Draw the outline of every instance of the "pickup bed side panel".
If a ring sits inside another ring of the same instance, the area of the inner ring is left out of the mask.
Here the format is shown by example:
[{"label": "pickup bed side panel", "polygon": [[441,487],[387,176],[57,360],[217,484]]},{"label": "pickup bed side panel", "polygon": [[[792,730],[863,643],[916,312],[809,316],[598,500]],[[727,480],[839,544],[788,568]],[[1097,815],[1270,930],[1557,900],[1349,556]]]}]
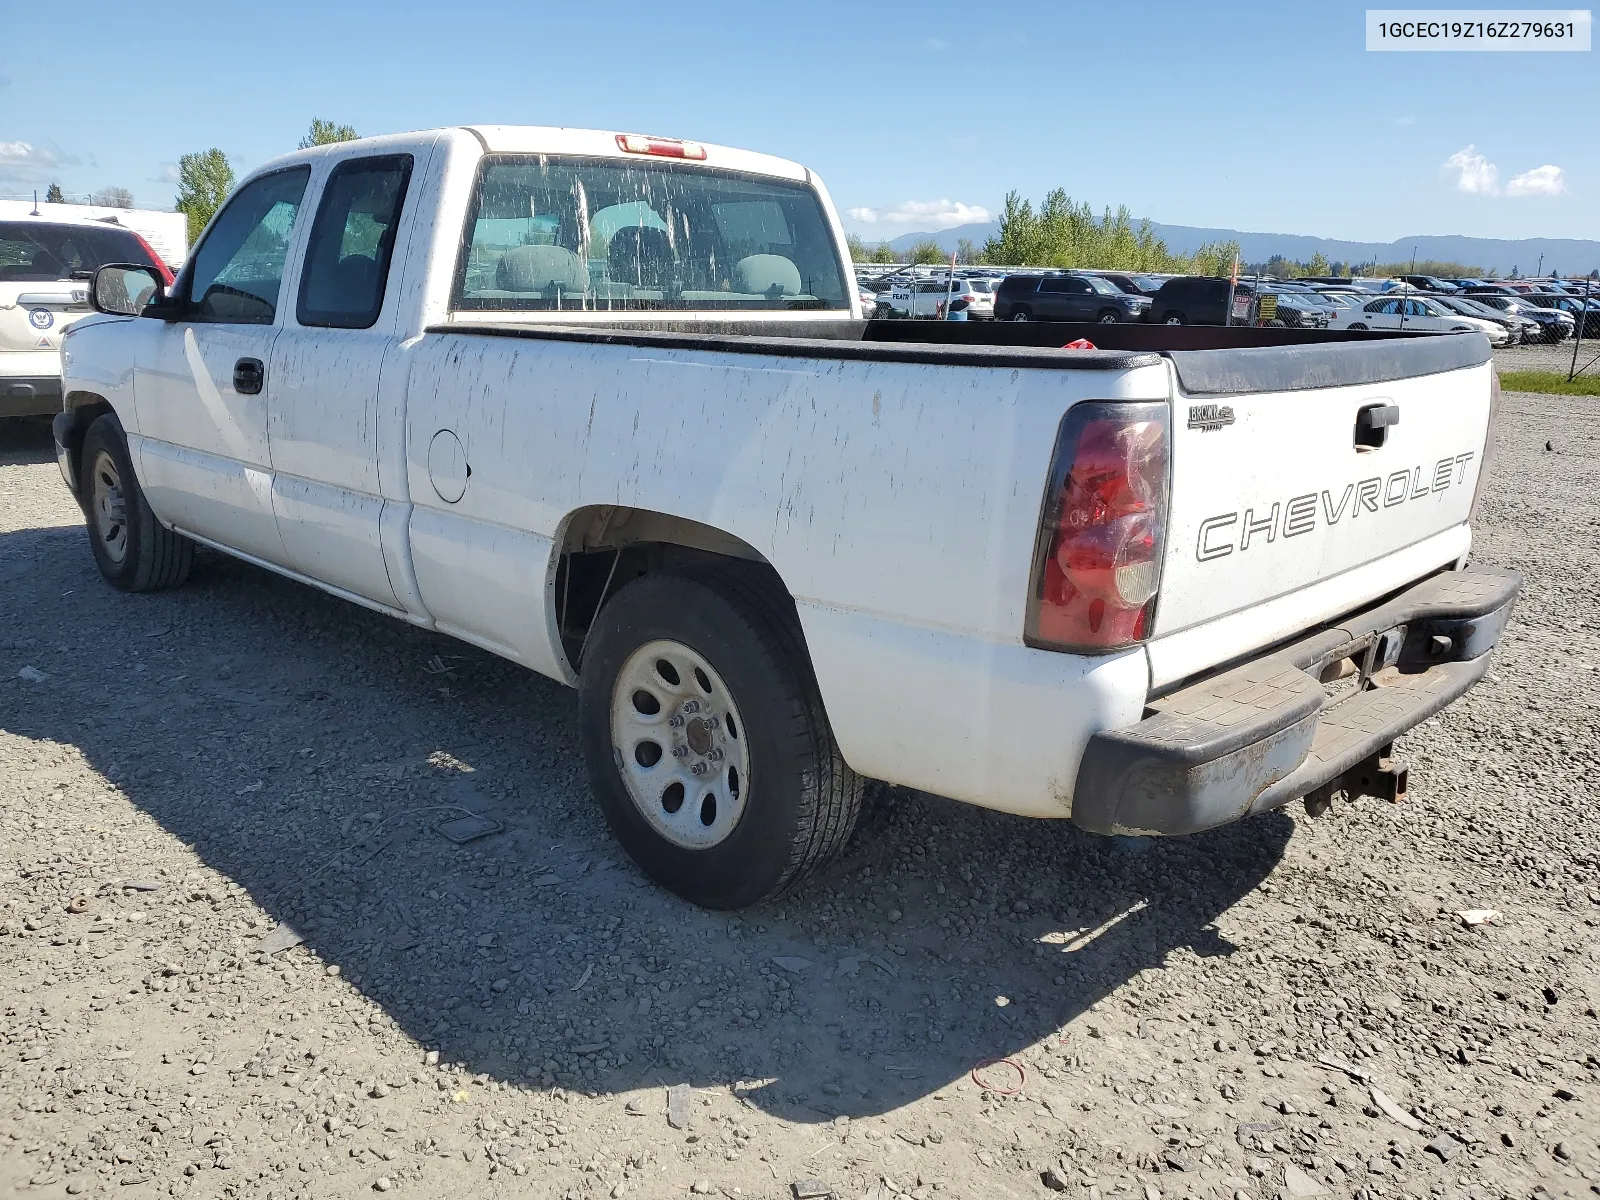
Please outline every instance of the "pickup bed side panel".
[{"label": "pickup bed side panel", "polygon": [[[997,807],[1065,816],[1080,743],[1096,728],[1137,719],[1148,682],[1143,653],[1089,663],[1022,647],[1021,632],[1044,480],[1061,415],[1077,400],[1097,397],[1166,399],[1169,375],[1162,363],[1123,371],[1025,370],[793,357],[440,333],[410,347],[407,438],[413,558],[424,601],[441,623],[487,645],[515,647],[517,659],[557,677],[569,676],[548,631],[549,552],[568,513],[588,505],[622,505],[689,518],[741,538],[773,564],[796,599],[828,709],[847,761],[870,774]],[[452,443],[459,443],[462,465],[451,466]],[[1092,674],[1085,688],[1064,677]]]}]

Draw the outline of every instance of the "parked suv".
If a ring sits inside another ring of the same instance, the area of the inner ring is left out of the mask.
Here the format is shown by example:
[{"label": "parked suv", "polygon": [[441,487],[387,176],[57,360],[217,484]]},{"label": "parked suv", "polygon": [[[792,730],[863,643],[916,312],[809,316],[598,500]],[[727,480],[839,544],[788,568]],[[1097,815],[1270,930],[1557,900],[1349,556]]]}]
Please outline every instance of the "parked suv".
[{"label": "parked suv", "polygon": [[999,320],[1023,321],[1042,320],[1112,323],[1138,322],[1144,320],[1151,301],[1142,296],[1129,295],[1105,279],[1095,276],[1066,273],[1054,273],[1043,275],[1015,275],[1007,277],[997,290],[994,303],[994,319]]},{"label": "parked suv", "polygon": [[148,243],[134,231],[98,222],[29,219],[0,221],[0,417],[49,415],[62,410],[60,342],[63,330],[92,311],[88,302],[88,280],[95,269],[108,263],[129,263],[154,267],[169,284],[172,277]]},{"label": "parked suv", "polygon": [[[1179,325],[1186,324],[1227,325],[1227,307],[1231,282],[1224,278],[1181,276],[1166,281],[1154,296],[1146,320],[1153,323]],[[1249,287],[1241,283],[1236,290],[1236,297],[1250,294]]]}]

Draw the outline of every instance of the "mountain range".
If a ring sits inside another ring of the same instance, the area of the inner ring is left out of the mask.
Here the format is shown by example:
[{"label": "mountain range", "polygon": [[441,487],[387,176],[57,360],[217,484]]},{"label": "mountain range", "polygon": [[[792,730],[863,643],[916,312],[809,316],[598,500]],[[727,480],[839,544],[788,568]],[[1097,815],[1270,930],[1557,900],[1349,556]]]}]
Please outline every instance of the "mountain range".
[{"label": "mountain range", "polygon": [[[1238,241],[1244,262],[1261,262],[1280,254],[1291,260],[1308,261],[1319,251],[1332,263],[1401,262],[1414,258],[1463,263],[1506,275],[1517,269],[1526,274],[1557,271],[1564,275],[1581,275],[1600,267],[1600,241],[1580,239],[1494,239],[1449,235],[1419,235],[1386,243],[1350,241],[1291,234],[1245,232],[1236,230],[1151,223],[1153,231],[1176,254],[1189,254],[1205,242]],[[959,239],[967,238],[980,248],[987,239],[998,235],[998,221],[963,225],[937,232],[907,233],[888,242],[892,249],[904,251],[920,240],[931,239],[947,252],[955,251]]]}]

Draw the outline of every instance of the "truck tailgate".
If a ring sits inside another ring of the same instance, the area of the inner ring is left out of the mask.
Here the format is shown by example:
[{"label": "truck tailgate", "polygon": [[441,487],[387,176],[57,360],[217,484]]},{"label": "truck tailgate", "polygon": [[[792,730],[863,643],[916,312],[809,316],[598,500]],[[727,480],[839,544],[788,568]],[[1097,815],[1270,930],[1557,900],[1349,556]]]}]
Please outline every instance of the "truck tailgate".
[{"label": "truck tailgate", "polygon": [[[1328,618],[1387,593],[1456,557],[1465,539],[1437,536],[1466,524],[1483,458],[1490,420],[1492,368],[1486,341],[1477,335],[1450,335],[1417,342],[1232,352],[1238,371],[1217,362],[1218,351],[1190,363],[1174,354],[1170,522],[1154,632],[1156,640],[1314,587],[1317,612],[1296,612],[1295,622]],[[1214,649],[1211,666],[1283,636],[1265,623],[1232,621]],[[1440,562],[1419,562],[1417,550],[1437,545]]]}]

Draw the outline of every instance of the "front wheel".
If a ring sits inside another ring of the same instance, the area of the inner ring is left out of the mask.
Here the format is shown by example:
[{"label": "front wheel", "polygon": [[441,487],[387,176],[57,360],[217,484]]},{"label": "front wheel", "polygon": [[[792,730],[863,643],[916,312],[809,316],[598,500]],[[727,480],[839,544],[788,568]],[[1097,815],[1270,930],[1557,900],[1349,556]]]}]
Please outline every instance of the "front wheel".
[{"label": "front wheel", "polygon": [[120,421],[112,412],[95,419],[84,438],[81,459],[81,490],[92,554],[103,577],[117,589],[132,592],[147,592],[178,586],[187,579],[193,564],[194,542],[162,526],[155,518],[137,481]]},{"label": "front wheel", "polygon": [[1100,313],[1097,318],[1097,323],[1108,324],[1113,324],[1118,323],[1119,319],[1118,315],[1113,310],[1107,310]]},{"label": "front wheel", "polygon": [[580,725],[583,748],[599,803],[615,836],[640,868],[657,883],[699,906],[725,910],[745,907],[791,887],[832,858],[843,846],[859,813],[863,784],[841,757],[826,718],[792,604],[780,589],[753,570],[737,567],[716,572],[648,575],[625,585],[601,611],[584,653],[580,678]]}]

